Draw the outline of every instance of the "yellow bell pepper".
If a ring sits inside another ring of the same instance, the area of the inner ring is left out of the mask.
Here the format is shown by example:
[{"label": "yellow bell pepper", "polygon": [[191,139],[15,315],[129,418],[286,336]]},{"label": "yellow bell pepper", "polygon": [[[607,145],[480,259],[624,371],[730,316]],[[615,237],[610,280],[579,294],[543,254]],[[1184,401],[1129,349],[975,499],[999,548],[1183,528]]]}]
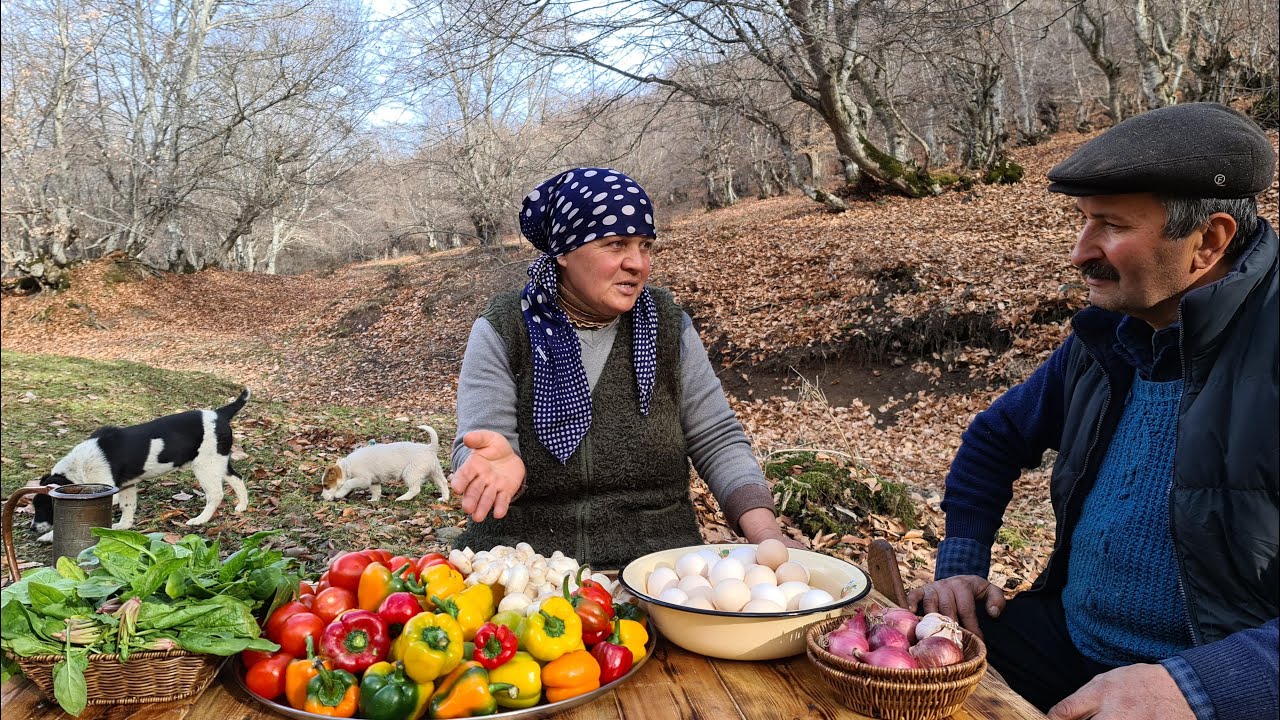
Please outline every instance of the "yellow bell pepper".
[{"label": "yellow bell pepper", "polygon": [[460,592],[466,587],[463,576],[449,564],[440,564],[428,568],[426,573],[422,576],[421,581],[425,587],[423,595],[429,603],[433,603],[432,598],[446,599]]},{"label": "yellow bell pepper", "polygon": [[537,613],[526,618],[520,638],[523,646],[533,657],[542,662],[551,662],[569,652],[584,648],[582,637],[582,623],[571,603],[562,597],[552,597],[543,602]]},{"label": "yellow bell pepper", "polygon": [[621,642],[619,643],[632,651],[634,664],[638,664],[647,653],[646,647],[649,637],[646,628],[637,621],[623,619],[619,623],[618,632]]},{"label": "yellow bell pepper", "polygon": [[511,709],[524,709],[536,705],[541,697],[542,687],[541,674],[542,668],[534,658],[526,652],[521,651],[505,663],[489,671],[489,678],[491,683],[506,683],[512,685],[511,689],[494,693],[497,704],[501,707]]},{"label": "yellow bell pepper", "polygon": [[472,641],[480,627],[492,617],[496,611],[492,586],[481,583],[470,587],[449,597],[430,596],[429,600],[437,607],[438,611],[451,615],[458,621],[463,633],[464,640]]},{"label": "yellow bell pepper", "polygon": [[462,661],[463,645],[462,631],[456,620],[448,614],[423,612],[410,619],[392,647],[392,658],[404,662],[406,674],[417,683],[432,682],[451,671]]},{"label": "yellow bell pepper", "polygon": [[567,653],[546,665],[542,670],[542,679],[546,689],[547,702],[552,703],[578,696],[599,688],[601,669],[596,659],[587,650],[577,650]]}]

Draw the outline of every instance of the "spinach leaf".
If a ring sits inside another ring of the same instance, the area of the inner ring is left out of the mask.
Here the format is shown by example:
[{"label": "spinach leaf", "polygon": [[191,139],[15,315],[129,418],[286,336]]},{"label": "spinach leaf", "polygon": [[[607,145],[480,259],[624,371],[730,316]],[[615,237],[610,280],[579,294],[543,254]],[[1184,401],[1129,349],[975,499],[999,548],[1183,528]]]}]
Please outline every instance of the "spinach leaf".
[{"label": "spinach leaf", "polygon": [[25,636],[29,636],[32,632],[27,610],[21,602],[14,601],[5,603],[0,611],[0,639],[7,641]]},{"label": "spinach leaf", "polygon": [[63,651],[63,645],[59,643],[44,641],[32,635],[15,637],[11,642],[6,641],[9,649],[15,654],[21,656],[48,655],[60,655]]},{"label": "spinach leaf", "polygon": [[165,584],[170,574],[185,566],[188,561],[183,558],[171,558],[152,566],[142,575],[135,578],[131,584],[133,595],[144,598],[154,594]]},{"label": "spinach leaf", "polygon": [[85,682],[84,673],[88,666],[87,650],[80,649],[67,652],[65,659],[55,664],[53,672],[54,678],[54,692],[55,698],[64,711],[73,716],[78,716],[87,707],[87,687]]},{"label": "spinach leaf", "polygon": [[28,572],[19,581],[4,588],[0,593],[0,604],[7,605],[12,598],[23,604],[31,605],[29,590],[30,582],[53,584],[63,578],[52,568],[43,567]]},{"label": "spinach leaf", "polygon": [[118,592],[123,585],[121,581],[107,573],[95,571],[87,580],[78,586],[77,593],[82,599],[93,600],[107,598]]},{"label": "spinach leaf", "polygon": [[51,585],[38,582],[31,582],[28,587],[28,591],[31,605],[35,611],[43,613],[45,607],[64,602],[68,597],[58,589]]},{"label": "spinach leaf", "polygon": [[279,649],[279,645],[264,638],[226,637],[206,634],[196,630],[189,630],[181,633],[177,641],[184,649],[190,652],[216,655],[221,656],[229,656],[240,652],[246,649],[252,649],[273,652]]},{"label": "spinach leaf", "polygon": [[137,626],[138,630],[163,629],[172,628],[189,623],[206,614],[216,611],[218,606],[207,601],[197,602],[182,602],[170,604],[160,602],[144,601],[139,611],[137,619]]}]

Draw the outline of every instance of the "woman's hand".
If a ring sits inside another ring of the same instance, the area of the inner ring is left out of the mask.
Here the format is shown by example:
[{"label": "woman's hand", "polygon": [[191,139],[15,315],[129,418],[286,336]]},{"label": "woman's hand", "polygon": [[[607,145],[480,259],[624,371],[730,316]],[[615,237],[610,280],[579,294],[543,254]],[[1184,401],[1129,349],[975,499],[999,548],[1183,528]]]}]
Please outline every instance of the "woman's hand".
[{"label": "woman's hand", "polygon": [[451,476],[450,485],[452,490],[462,497],[462,509],[476,522],[484,521],[492,508],[494,519],[503,518],[507,513],[509,506],[525,480],[525,466],[503,434],[487,430],[478,430],[467,433],[463,438],[464,445],[472,450],[470,456]]},{"label": "woman's hand", "polygon": [[773,512],[767,508],[759,507],[747,511],[742,514],[738,522],[743,534],[749,542],[756,544],[766,539],[777,539],[787,546],[799,549],[808,549],[804,544],[785,535],[778,526],[776,518]]},{"label": "woman's hand", "polygon": [[1007,602],[1000,588],[980,577],[973,575],[961,575],[935,581],[911,590],[907,597],[907,609],[915,611],[922,605],[921,613],[937,612],[957,620],[965,628],[981,637],[976,610],[978,603],[984,603],[985,612],[990,617],[997,618]]}]

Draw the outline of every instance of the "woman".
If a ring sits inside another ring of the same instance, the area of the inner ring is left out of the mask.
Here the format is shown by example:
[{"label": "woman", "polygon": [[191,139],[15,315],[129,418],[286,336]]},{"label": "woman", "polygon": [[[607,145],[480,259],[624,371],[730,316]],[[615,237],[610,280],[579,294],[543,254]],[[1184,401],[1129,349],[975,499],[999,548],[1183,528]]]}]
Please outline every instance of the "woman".
[{"label": "woman", "polygon": [[632,559],[656,550],[702,543],[689,493],[689,459],[707,482],[733,527],[753,543],[772,537],[797,546],[780,532],[774,515],[772,497],[746,437],[729,406],[691,320],[664,290],[646,288],[656,230],[650,200],[640,186],[617,170],[579,167],[546,180],[525,198],[519,220],[524,236],[544,254],[530,265],[525,289],[497,297],[473,327],[462,364],[458,394],[458,439],[454,442],[452,486],[473,521],[454,544],[480,549],[526,541],[544,555],[558,549],[596,568],[621,568]]}]

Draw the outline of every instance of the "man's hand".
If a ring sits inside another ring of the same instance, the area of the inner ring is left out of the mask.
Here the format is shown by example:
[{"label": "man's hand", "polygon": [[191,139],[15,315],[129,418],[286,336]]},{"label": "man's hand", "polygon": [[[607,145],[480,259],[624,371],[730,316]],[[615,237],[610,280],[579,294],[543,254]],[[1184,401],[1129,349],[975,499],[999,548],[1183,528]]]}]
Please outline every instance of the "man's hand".
[{"label": "man's hand", "polygon": [[1099,675],[1049,710],[1049,720],[1072,720],[1090,718],[1097,720],[1195,720],[1195,716],[1176,683],[1163,666],[1158,664],[1136,664],[1115,669]]},{"label": "man's hand", "polygon": [[466,434],[463,439],[464,445],[473,451],[463,465],[452,474],[450,484],[453,491],[462,497],[462,508],[476,522],[484,522],[491,508],[495,519],[504,517],[512,500],[525,480],[525,465],[502,434],[487,430],[478,430]]},{"label": "man's hand", "polygon": [[979,603],[983,604],[988,617],[996,618],[1003,611],[1006,601],[1001,589],[982,578],[972,575],[945,578],[911,590],[907,597],[907,609],[916,610],[923,604],[922,613],[937,612],[957,620],[965,628],[981,637],[976,610]]}]

